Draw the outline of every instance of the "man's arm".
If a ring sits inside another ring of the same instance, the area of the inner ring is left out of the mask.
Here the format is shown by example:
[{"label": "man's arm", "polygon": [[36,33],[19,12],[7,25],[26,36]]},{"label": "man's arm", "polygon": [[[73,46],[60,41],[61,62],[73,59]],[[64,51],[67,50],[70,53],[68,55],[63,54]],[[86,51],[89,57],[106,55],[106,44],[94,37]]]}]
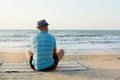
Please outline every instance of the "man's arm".
[{"label": "man's arm", "polygon": [[53,51],[53,56],[56,56],[57,55],[56,51],[57,53],[56,47]]},{"label": "man's arm", "polygon": [[56,42],[56,39],[54,37],[54,45],[53,56],[56,56],[57,54]]}]

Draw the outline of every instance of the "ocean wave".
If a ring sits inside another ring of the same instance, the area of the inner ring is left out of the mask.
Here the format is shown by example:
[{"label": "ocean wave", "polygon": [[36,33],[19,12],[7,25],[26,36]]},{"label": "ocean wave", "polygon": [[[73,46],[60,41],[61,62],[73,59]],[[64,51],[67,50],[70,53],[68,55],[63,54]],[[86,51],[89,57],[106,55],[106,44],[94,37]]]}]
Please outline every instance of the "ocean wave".
[{"label": "ocean wave", "polygon": [[30,48],[30,43],[29,45],[25,44],[27,45],[16,46],[12,48],[20,48],[18,47],[22,48],[26,48],[24,47]]},{"label": "ocean wave", "polygon": [[12,35],[7,36],[10,37],[29,37],[31,36],[25,35],[18,34],[14,34]]},{"label": "ocean wave", "polygon": [[57,43],[59,44],[57,45],[62,44],[74,44],[78,45],[85,44],[90,44],[88,43],[93,44],[108,44],[115,43],[113,44],[120,43],[120,41],[61,41],[63,42],[59,41]]},{"label": "ocean wave", "polygon": [[10,39],[10,37],[15,38],[22,38],[26,37],[29,38],[31,36],[27,35],[0,35],[1,38],[5,38],[9,37]]},{"label": "ocean wave", "polygon": [[103,35],[57,35],[54,37],[103,37]]},{"label": "ocean wave", "polygon": [[30,40],[28,39],[0,39],[0,42],[30,42]]}]

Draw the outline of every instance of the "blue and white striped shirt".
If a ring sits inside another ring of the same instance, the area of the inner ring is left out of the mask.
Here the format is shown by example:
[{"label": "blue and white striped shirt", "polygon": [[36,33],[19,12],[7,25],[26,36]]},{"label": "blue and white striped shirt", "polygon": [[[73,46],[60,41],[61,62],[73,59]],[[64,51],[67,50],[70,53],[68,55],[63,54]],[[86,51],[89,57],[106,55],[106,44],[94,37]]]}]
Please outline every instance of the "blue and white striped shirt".
[{"label": "blue and white striped shirt", "polygon": [[54,62],[53,55],[53,51],[56,47],[56,42],[55,37],[48,33],[44,31],[40,31],[39,33],[32,38],[31,44],[33,52],[34,52],[32,64],[35,66],[35,69],[39,70],[47,68],[51,66],[51,64],[52,66]]}]

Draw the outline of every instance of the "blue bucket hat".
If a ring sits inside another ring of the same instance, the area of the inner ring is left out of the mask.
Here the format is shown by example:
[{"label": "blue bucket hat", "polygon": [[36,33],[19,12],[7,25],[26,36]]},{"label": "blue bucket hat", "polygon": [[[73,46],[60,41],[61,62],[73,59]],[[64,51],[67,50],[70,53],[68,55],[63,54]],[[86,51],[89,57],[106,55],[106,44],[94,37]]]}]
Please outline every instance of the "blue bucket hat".
[{"label": "blue bucket hat", "polygon": [[40,19],[37,23],[37,28],[41,28],[41,27],[49,25],[45,19],[41,20]]}]

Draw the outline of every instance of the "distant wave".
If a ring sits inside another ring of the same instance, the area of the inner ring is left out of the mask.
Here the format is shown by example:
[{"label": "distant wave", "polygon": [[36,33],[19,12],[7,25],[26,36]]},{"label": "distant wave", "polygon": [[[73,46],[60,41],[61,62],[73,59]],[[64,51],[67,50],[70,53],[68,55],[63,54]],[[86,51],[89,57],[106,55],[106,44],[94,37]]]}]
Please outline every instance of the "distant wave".
[{"label": "distant wave", "polygon": [[104,35],[56,35],[56,37],[102,37]]},{"label": "distant wave", "polygon": [[2,38],[4,39],[0,39],[0,42],[27,42],[31,40],[29,39],[23,38],[25,39],[21,38],[22,39],[18,38],[17,39],[15,38],[11,38],[13,39],[9,38]]},{"label": "distant wave", "polygon": [[31,37],[28,35],[20,35],[22,34],[18,35],[16,34],[10,35],[6,35],[2,34],[4,35],[0,35],[1,38],[3,38],[7,37],[5,38],[10,37],[14,37],[12,38],[16,37],[20,38],[21,37]]},{"label": "distant wave", "polygon": [[15,35],[10,35],[7,37],[30,37],[28,35],[24,35],[18,34],[13,34]]},{"label": "distant wave", "polygon": [[113,44],[118,43],[120,43],[119,41],[64,41],[57,43],[60,44],[80,44],[78,45],[83,44],[89,44],[87,43],[94,44],[98,44],[96,43],[100,44],[104,44],[115,43]]}]

